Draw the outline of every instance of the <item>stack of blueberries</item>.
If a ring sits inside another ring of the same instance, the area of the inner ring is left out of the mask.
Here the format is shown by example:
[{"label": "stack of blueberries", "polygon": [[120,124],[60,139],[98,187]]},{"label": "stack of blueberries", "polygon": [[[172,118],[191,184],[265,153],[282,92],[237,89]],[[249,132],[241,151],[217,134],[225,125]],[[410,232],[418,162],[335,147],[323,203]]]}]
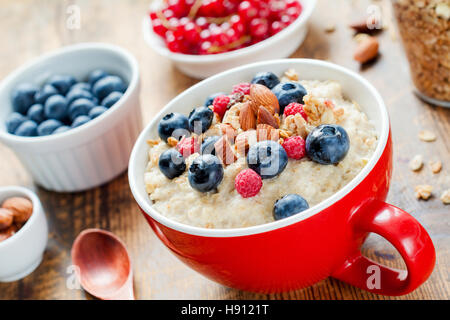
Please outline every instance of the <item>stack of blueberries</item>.
[{"label": "stack of blueberries", "polygon": [[80,82],[70,75],[52,75],[41,88],[29,83],[22,83],[13,90],[11,99],[14,112],[7,117],[6,128],[9,133],[19,136],[31,137],[36,136],[45,136],[64,132],[82,125],[99,116],[119,100],[127,88],[126,83],[118,76],[110,74],[103,70],[97,69],[90,73],[86,82]]}]

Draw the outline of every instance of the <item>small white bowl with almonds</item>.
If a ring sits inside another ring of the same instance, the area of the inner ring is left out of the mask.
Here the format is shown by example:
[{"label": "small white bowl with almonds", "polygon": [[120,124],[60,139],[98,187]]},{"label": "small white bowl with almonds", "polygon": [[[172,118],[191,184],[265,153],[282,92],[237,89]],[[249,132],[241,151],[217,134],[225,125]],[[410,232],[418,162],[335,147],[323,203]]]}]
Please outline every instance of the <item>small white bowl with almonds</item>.
[{"label": "small white bowl with almonds", "polygon": [[42,261],[48,238],[48,229],[46,217],[39,199],[35,193],[26,188],[14,186],[0,188],[0,282],[12,282],[24,278],[36,269]]}]

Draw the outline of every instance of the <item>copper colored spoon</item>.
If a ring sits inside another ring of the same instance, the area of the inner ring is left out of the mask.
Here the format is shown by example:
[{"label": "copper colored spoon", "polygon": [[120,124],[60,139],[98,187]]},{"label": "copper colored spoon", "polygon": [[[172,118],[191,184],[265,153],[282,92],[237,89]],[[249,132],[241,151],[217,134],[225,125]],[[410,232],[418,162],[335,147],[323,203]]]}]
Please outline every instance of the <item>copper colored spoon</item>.
[{"label": "copper colored spoon", "polygon": [[72,263],[79,268],[79,279],[83,288],[92,295],[104,300],[134,300],[133,281],[133,276],[130,258],[123,242],[116,236],[110,232],[99,229],[87,229],[80,233],[73,243],[71,254],[72,256]]}]

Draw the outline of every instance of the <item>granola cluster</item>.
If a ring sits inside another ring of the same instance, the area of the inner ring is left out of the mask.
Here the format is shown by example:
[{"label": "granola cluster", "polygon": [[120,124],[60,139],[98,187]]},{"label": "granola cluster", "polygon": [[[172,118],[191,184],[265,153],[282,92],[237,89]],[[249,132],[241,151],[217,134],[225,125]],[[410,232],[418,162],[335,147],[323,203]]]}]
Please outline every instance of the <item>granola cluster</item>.
[{"label": "granola cluster", "polygon": [[398,22],[398,26],[409,62],[413,81],[418,90],[423,94],[431,98],[443,101],[450,101],[450,38],[449,34],[450,30],[450,0],[398,0],[394,2],[395,14]]}]

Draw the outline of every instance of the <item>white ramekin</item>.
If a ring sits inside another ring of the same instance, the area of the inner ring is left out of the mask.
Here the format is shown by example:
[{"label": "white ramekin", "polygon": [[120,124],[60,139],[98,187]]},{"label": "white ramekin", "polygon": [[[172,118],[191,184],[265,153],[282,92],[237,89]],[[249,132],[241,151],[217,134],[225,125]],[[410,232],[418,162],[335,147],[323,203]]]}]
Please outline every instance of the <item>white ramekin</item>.
[{"label": "white ramekin", "polygon": [[[142,119],[139,100],[140,85],[138,64],[135,58],[125,50],[116,46],[98,43],[86,43],[65,47],[53,53],[47,54],[18,69],[0,83],[0,140],[11,148],[31,174],[36,183],[49,190],[61,192],[72,192],[85,190],[104,184],[126,170],[130,153],[142,126]],[[103,114],[84,125],[61,134],[41,137],[20,137],[7,133],[5,126],[5,119],[12,111],[10,94],[13,88],[20,83],[29,82],[41,85],[50,75],[60,73],[73,75],[78,79],[84,79],[89,72],[98,68],[104,69],[110,73],[120,75],[129,85],[124,95],[116,104]]]},{"label": "white ramekin", "polygon": [[[202,79],[223,71],[249,63],[267,60],[285,58],[291,55],[299,46],[303,41],[306,35],[308,27],[307,23],[311,15],[316,4],[316,0],[299,0],[303,6],[303,10],[299,18],[286,28],[277,34],[257,44],[230,52],[212,55],[190,55],[170,52],[161,37],[154,33],[151,24],[149,16],[145,17],[142,25],[144,38],[148,45],[160,55],[169,58],[176,66],[181,71],[187,75],[198,79]],[[159,0],[152,3],[152,8],[158,5]]]},{"label": "white ramekin", "polygon": [[30,218],[16,234],[0,243],[0,282],[12,282],[24,278],[36,269],[41,263],[48,239],[48,229],[46,217],[39,199],[36,194],[26,188],[12,186],[14,187],[0,187],[0,204],[9,197],[24,197],[30,199],[33,204],[33,212]]}]

